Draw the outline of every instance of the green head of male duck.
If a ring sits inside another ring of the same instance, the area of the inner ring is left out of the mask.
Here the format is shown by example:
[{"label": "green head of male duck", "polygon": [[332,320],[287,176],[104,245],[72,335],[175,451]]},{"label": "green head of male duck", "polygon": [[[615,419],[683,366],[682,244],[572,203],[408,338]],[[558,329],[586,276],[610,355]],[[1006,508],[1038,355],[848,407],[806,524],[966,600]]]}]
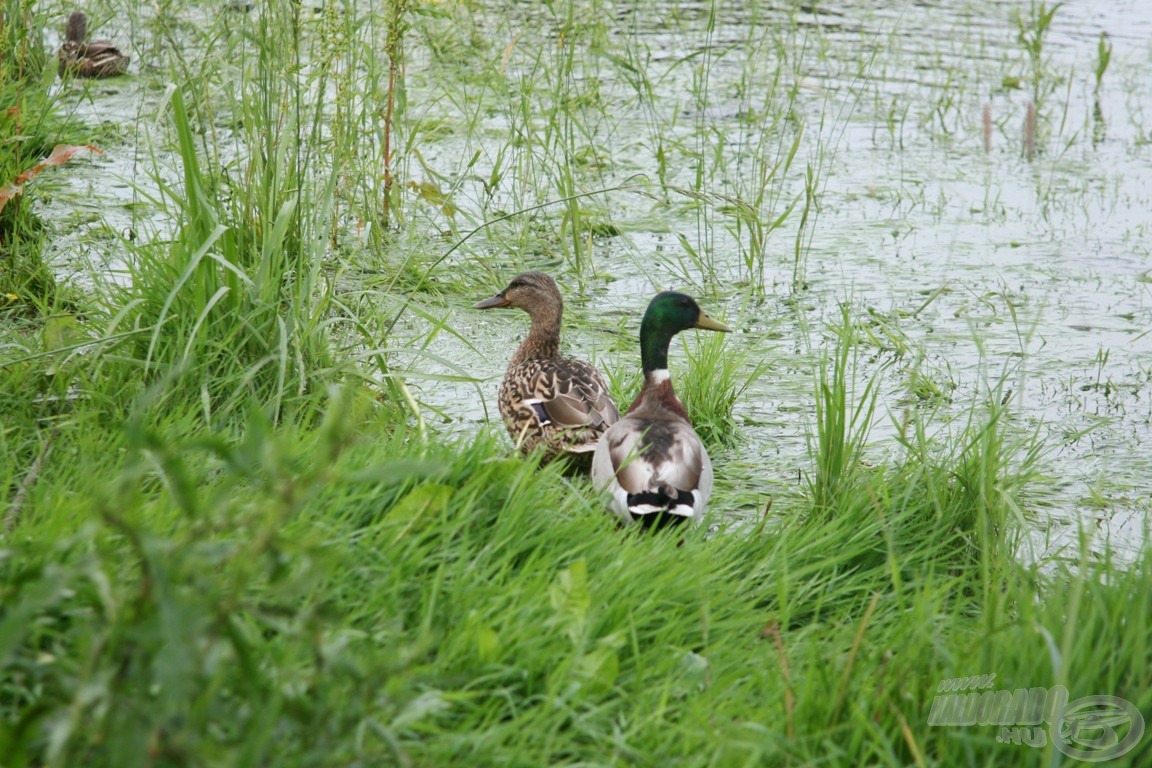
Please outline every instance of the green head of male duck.
[{"label": "green head of male duck", "polygon": [[643,369],[645,373],[667,368],[667,358],[669,345],[673,336],[682,331],[693,328],[725,332],[731,332],[732,328],[704,313],[692,297],[679,292],[665,291],[653,298],[648,307],[641,324],[640,337]]}]

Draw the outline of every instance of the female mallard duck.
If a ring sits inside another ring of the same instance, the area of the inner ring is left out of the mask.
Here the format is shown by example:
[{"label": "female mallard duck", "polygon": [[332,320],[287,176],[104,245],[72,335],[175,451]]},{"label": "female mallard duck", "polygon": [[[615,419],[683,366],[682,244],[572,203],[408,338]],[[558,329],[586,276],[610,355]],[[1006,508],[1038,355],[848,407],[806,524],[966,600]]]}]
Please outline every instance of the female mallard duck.
[{"label": "female mallard duck", "polygon": [[87,40],[87,20],[84,12],[74,11],[69,17],[66,30],[66,39],[58,53],[58,70],[61,77],[67,74],[87,78],[103,78],[121,75],[126,71],[129,61],[129,56],[123,53],[108,40]]},{"label": "female mallard duck", "polygon": [[612,509],[624,523],[640,522],[645,527],[670,525],[688,520],[699,523],[712,489],[713,475],[710,459],[671,383],[667,362],[669,345],[673,335],[691,327],[731,333],[728,326],[707,316],[691,297],[678,292],[661,292],[650,302],[641,324],[640,341],[644,381],[641,391],[624,416],[605,433],[594,453],[591,475],[595,486],[610,491]]},{"label": "female mallard duck", "polygon": [[604,378],[598,370],[586,362],[560,356],[560,330],[563,307],[562,297],[553,279],[545,273],[531,271],[518,275],[501,293],[473,305],[477,310],[513,306],[525,311],[531,319],[530,331],[511,359],[498,392],[498,406],[512,440],[525,454],[540,446],[544,449],[544,462],[566,455],[575,469],[586,469],[601,435],[619,419],[619,410],[609,395]]}]

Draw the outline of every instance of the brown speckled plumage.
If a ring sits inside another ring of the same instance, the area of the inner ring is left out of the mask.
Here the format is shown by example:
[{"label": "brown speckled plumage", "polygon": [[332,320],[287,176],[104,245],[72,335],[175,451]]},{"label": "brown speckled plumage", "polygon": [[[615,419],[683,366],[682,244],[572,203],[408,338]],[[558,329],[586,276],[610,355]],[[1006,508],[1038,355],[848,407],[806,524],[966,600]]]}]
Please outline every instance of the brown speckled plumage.
[{"label": "brown speckled plumage", "polygon": [[576,469],[585,469],[590,465],[591,455],[602,434],[619,419],[619,411],[609,395],[604,378],[597,369],[585,362],[560,355],[560,328],[563,309],[562,298],[553,279],[542,272],[527,272],[517,276],[500,294],[474,305],[480,309],[511,306],[524,310],[531,317],[531,330],[512,357],[498,391],[498,406],[512,440],[525,453],[543,447],[545,462],[566,455]]},{"label": "brown speckled plumage", "polygon": [[58,73],[62,77],[69,73],[73,76],[88,78],[105,78],[125,74],[129,61],[129,56],[121,52],[114,44],[107,40],[87,40],[87,20],[84,12],[76,11],[70,15],[67,25],[65,42],[61,46],[58,53]]}]

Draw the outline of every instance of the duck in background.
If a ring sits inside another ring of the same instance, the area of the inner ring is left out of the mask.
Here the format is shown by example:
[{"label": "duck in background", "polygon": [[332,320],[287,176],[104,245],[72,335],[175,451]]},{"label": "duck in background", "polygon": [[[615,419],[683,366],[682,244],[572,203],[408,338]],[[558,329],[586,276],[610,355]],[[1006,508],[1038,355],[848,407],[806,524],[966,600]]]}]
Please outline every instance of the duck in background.
[{"label": "duck in background", "polygon": [[498,407],[513,442],[526,454],[540,447],[544,450],[543,462],[565,456],[572,471],[587,471],[599,439],[619,418],[618,408],[610,396],[603,375],[592,364],[560,355],[560,332],[564,301],[553,278],[543,272],[532,271],[519,274],[497,295],[473,305],[477,309],[515,307],[527,313],[531,322],[530,331],[512,357],[498,391]]},{"label": "duck in background", "polygon": [[108,40],[87,40],[87,17],[82,11],[74,11],[69,17],[66,29],[66,38],[58,52],[58,71],[60,76],[69,75],[86,78],[106,78],[125,74],[130,58]]}]

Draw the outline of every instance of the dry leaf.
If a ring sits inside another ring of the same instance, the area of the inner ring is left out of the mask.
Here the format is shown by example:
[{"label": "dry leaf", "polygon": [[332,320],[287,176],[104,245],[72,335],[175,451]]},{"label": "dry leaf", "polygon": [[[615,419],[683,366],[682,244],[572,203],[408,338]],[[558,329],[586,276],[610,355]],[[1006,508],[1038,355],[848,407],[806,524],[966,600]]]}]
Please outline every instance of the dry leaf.
[{"label": "dry leaf", "polygon": [[92,145],[67,145],[61,144],[54,147],[50,155],[19,175],[13,184],[0,189],[0,212],[4,209],[8,201],[23,192],[23,185],[47,168],[61,165],[65,163],[81,150],[89,150],[97,153],[101,153],[100,149]]}]

